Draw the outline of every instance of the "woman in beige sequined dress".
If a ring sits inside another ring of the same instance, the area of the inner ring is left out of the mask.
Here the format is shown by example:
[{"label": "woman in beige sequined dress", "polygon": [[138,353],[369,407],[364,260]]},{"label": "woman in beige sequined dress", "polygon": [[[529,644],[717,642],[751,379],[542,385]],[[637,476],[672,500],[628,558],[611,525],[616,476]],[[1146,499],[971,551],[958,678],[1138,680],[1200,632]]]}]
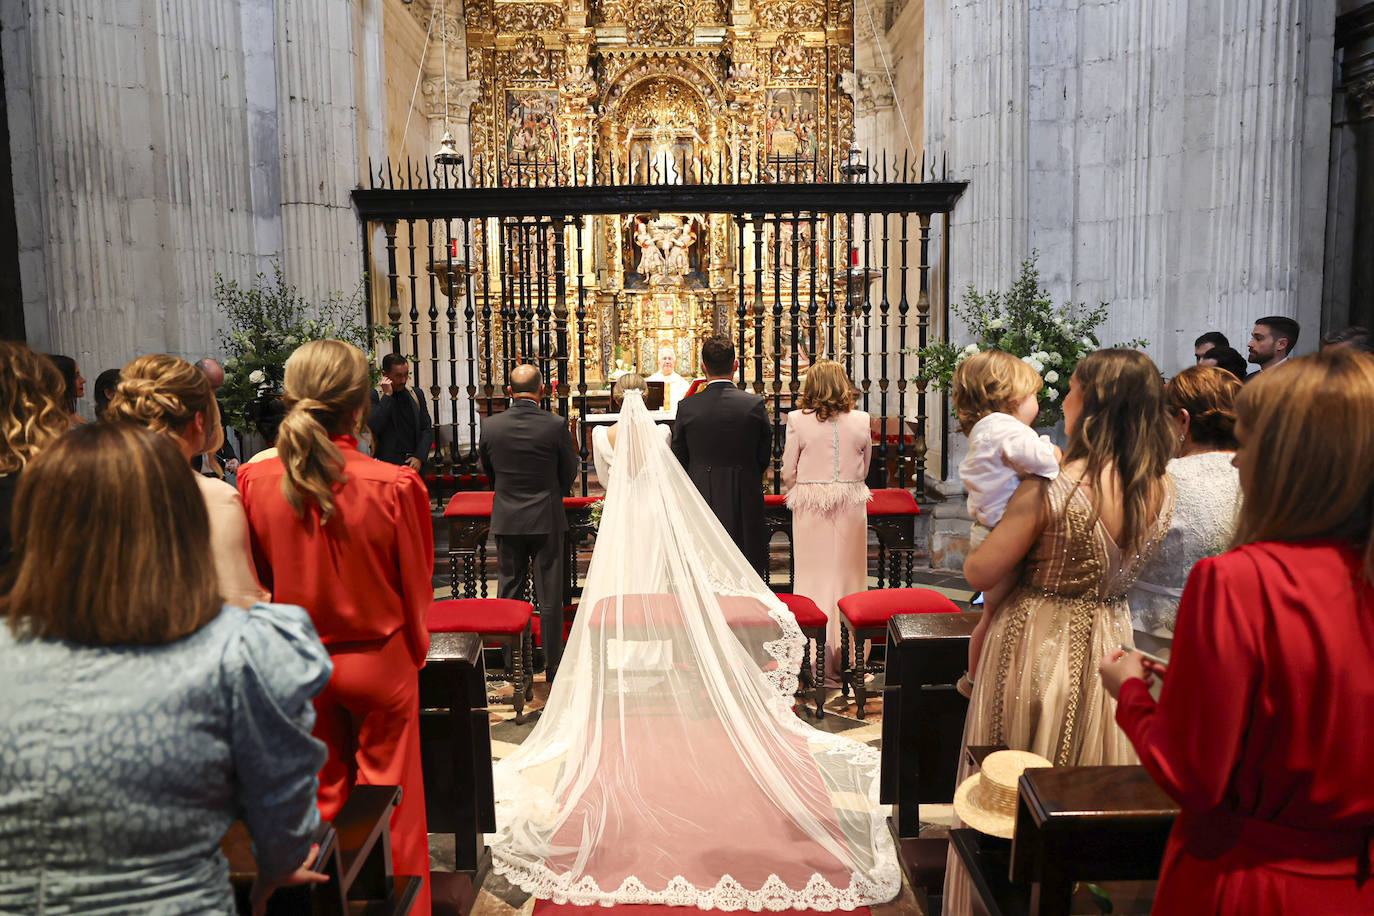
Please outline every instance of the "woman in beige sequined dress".
[{"label": "woman in beige sequined dress", "polygon": [[[1000,745],[1041,754],[1059,765],[1134,764],[1137,756],[1114,720],[1115,704],[1102,688],[1096,664],[1109,648],[1132,641],[1132,622],[1125,595],[1170,525],[1174,489],[1165,469],[1173,447],[1160,374],[1150,358],[1134,350],[1095,351],[1078,364],[1063,408],[1069,440],[1060,476],[1051,483],[1036,477],[1021,483],[999,525],[965,562],[965,575],[974,588],[984,588],[1024,563],[1017,587],[995,613],[980,658],[964,734],[964,745]],[[967,874],[951,849],[945,889],[944,913],[971,913]],[[969,768],[961,752],[960,781]]]}]

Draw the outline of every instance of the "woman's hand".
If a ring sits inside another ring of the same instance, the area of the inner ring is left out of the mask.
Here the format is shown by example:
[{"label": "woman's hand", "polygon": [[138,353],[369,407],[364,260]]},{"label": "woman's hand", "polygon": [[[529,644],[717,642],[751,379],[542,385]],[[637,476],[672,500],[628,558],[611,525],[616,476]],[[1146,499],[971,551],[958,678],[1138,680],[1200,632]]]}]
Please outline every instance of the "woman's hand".
[{"label": "woman's hand", "polygon": [[277,887],[324,883],[329,880],[327,875],[311,870],[320,851],[319,844],[312,844],[305,860],[293,873],[277,883],[267,884],[258,879],[254,880],[250,893],[250,897],[253,916],[264,916],[268,900]]},{"label": "woman's hand", "polygon": [[1146,668],[1143,656],[1137,652],[1128,653],[1118,647],[1108,651],[1099,665],[1099,671],[1105,689],[1114,699],[1118,698],[1122,686],[1128,678],[1141,678],[1149,687],[1153,682],[1153,673]]}]

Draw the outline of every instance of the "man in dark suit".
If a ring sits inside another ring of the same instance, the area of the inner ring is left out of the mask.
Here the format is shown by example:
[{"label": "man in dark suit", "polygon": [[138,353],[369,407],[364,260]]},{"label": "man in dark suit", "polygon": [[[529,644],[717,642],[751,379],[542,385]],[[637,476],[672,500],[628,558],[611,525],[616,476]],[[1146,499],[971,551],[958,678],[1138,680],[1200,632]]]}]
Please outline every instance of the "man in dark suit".
[{"label": "man in dark suit", "polygon": [[393,353],[385,356],[382,363],[383,376],[378,389],[371,391],[371,410],[367,421],[374,438],[374,458],[393,464],[407,464],[419,472],[428,456],[433,442],[433,429],[423,395],[406,388],[411,366],[407,357]]},{"label": "man in dark suit", "polygon": [[751,565],[762,574],[767,564],[767,542],[764,515],[763,475],[771,459],[772,433],[763,398],[736,388],[732,377],[738,366],[733,345],[727,337],[712,337],[703,345],[701,362],[708,384],[696,394],[684,398],[677,407],[672,449],[701,493]]},{"label": "man in dark suit", "polygon": [[535,600],[541,619],[541,635],[548,681],[553,681],[563,650],[563,535],[568,526],[562,500],[578,474],[579,457],[565,419],[538,406],[544,394],[542,375],[534,365],[521,365],[512,370],[506,391],[512,402],[507,410],[483,420],[478,450],[481,463],[495,490],[490,529],[496,538],[499,565],[498,594],[501,598],[520,599],[531,560],[534,565]]}]

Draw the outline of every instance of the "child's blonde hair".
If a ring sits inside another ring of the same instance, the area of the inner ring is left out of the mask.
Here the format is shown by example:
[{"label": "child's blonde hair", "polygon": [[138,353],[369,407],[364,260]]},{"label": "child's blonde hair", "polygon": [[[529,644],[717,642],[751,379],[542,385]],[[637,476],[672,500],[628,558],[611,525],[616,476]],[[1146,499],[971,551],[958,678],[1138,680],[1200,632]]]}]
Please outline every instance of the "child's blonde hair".
[{"label": "child's blonde hair", "polygon": [[1043,385],[1042,377],[1024,361],[1005,351],[989,350],[971,355],[957,367],[953,378],[952,395],[961,431],[967,436],[976,423],[991,413],[1012,413],[1018,403],[1030,395],[1037,394]]}]

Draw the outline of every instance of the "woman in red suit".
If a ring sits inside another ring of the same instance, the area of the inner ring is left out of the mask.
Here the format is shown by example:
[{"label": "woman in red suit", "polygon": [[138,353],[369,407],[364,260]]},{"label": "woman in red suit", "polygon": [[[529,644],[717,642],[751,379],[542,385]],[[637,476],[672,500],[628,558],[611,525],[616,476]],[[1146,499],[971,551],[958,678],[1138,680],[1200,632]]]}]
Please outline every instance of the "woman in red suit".
[{"label": "woman in red suit", "polygon": [[[1196,564],[1182,598],[1168,669],[1145,665],[1139,653],[1111,652],[1100,666],[1105,687],[1120,700],[1116,716],[1150,774],[1182,807],[1167,847],[1153,912],[1157,914],[1374,914],[1370,858],[1374,831],[1374,737],[1369,725],[1374,703],[1374,472],[1374,356],[1332,351],[1291,361],[1245,386],[1238,401],[1238,466],[1244,499],[1234,550]],[[1152,674],[1167,672],[1157,706],[1147,688]]]},{"label": "woman in red suit", "polygon": [[317,701],[315,736],[327,744],[329,756],[320,774],[319,806],[324,819],[334,818],[354,784],[401,785],[403,799],[391,818],[393,858],[396,874],[422,876],[424,885],[415,913],[430,913],[429,856],[419,741],[418,670],[424,663],[430,642],[425,620],[433,597],[433,539],[428,491],[415,470],[378,461],[359,453],[352,431],[359,429],[369,402],[369,372],[365,354],[349,344],[329,339],[305,344],[287,360],[284,384],[288,412],[279,429],[276,457],[242,466],[239,479],[259,575],[275,601],[305,606],[332,658],[335,672]]}]

